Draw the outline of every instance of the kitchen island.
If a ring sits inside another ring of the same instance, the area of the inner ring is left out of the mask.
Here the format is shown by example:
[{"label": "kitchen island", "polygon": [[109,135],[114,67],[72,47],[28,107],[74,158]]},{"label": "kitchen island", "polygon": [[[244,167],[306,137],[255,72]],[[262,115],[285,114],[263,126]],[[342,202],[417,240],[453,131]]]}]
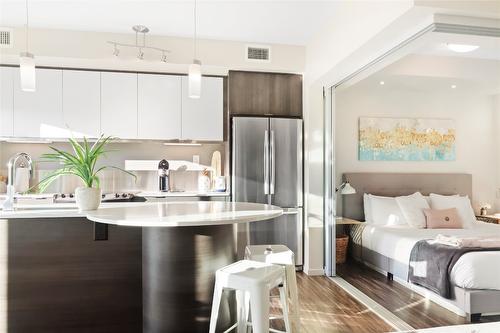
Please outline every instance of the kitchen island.
[{"label": "kitchen island", "polygon": [[[31,209],[0,213],[0,225],[5,228],[4,238],[6,253],[2,253],[8,282],[4,295],[7,305],[5,322],[11,332],[47,331],[98,332],[137,332],[142,325],[144,332],[207,332],[215,270],[235,260],[235,240],[234,225],[273,218],[282,214],[281,208],[266,205],[218,202],[176,202],[172,203],[125,203],[105,204],[97,211],[80,213],[70,207],[39,210]],[[109,240],[95,241],[92,234],[93,224],[109,225]],[[229,297],[226,306],[222,307],[221,328],[233,313]]]}]

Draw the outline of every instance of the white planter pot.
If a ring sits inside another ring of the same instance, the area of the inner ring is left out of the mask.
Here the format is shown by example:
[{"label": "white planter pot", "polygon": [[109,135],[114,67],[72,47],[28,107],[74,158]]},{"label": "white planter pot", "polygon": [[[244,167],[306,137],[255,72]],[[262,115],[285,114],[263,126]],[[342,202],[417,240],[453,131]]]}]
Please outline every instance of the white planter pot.
[{"label": "white planter pot", "polygon": [[75,197],[77,206],[80,211],[84,211],[95,210],[99,207],[101,200],[101,189],[97,188],[82,187],[78,187],[75,191]]}]

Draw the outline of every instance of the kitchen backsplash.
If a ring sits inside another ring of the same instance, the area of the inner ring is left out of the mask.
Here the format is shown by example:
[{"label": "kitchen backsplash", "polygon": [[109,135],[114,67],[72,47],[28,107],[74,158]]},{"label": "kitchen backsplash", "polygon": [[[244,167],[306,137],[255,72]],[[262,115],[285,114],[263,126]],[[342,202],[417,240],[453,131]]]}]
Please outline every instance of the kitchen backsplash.
[{"label": "kitchen backsplash", "polygon": [[[175,145],[166,145],[155,142],[118,143],[110,144],[108,148],[110,152],[101,160],[102,165],[109,165],[124,168],[125,160],[150,160],[159,159],[192,161],[194,155],[199,155],[199,164],[210,166],[213,152],[218,151],[222,154],[222,174],[227,176],[228,164],[226,160],[228,145],[225,143],[203,144],[199,146]],[[117,170],[109,169],[102,172],[101,177],[101,187],[104,192],[149,191],[158,191],[158,177],[156,171],[134,171],[137,177],[136,181],[131,176]],[[49,152],[49,145],[65,150],[71,150],[70,145],[65,143],[53,143],[49,144],[43,143],[14,143],[0,142],[0,175],[7,175],[6,165],[10,157],[19,152],[25,152],[31,155],[34,161],[39,161],[41,154]],[[197,191],[198,172],[190,171],[170,171],[170,181],[172,190],[183,191]],[[53,192],[72,193],[76,187],[81,186],[77,177],[65,176],[52,184],[45,192]],[[34,184],[46,174],[55,169],[58,165],[46,163],[36,163],[34,177],[30,183]]]}]

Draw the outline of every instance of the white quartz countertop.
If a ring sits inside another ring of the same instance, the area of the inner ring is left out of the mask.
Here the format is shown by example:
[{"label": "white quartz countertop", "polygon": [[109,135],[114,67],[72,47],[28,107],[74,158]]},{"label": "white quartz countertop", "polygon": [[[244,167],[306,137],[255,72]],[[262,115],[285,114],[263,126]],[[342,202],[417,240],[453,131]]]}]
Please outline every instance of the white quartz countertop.
[{"label": "white quartz countertop", "polygon": [[[55,203],[51,204],[15,204],[15,211],[4,211],[0,209],[0,219],[25,219],[48,218],[63,218],[86,217],[87,212],[80,212],[77,207],[76,203]],[[100,204],[99,209],[131,207],[143,205],[154,205],[157,203],[139,202],[105,202]]]},{"label": "white quartz countertop", "polygon": [[142,191],[144,192],[139,192],[135,194],[136,196],[148,198],[150,197],[155,198],[181,197],[201,197],[205,196],[210,197],[225,197],[231,194],[228,192],[208,192],[186,191],[179,191],[165,192],[153,191],[147,192],[149,191]]},{"label": "white quartz countertop", "polygon": [[206,201],[188,202],[152,203],[135,206],[129,206],[99,209],[95,211],[91,211],[86,214],[87,219],[95,222],[126,226],[153,227],[175,227],[198,226],[217,225],[253,222],[265,220],[277,217],[283,214],[283,210],[278,207],[264,204],[250,203]]}]

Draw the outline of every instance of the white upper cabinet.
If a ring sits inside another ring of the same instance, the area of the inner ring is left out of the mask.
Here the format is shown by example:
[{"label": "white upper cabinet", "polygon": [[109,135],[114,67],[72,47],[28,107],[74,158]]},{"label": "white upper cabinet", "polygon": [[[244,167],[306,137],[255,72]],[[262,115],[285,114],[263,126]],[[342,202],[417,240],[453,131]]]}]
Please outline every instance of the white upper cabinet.
[{"label": "white upper cabinet", "polygon": [[137,74],[124,73],[101,72],[101,133],[124,139],[136,139],[138,134],[137,129],[137,120],[138,115],[137,110]]},{"label": "white upper cabinet", "polygon": [[25,92],[20,89],[20,80],[19,69],[14,70],[14,137],[41,137],[50,138],[67,137],[67,131],[63,123],[62,103],[62,70],[48,69],[36,69],[36,92]]},{"label": "white upper cabinet", "polygon": [[162,140],[177,139],[181,138],[181,76],[165,75],[139,74],[138,77],[138,137],[142,139],[158,139]]},{"label": "white upper cabinet", "polygon": [[217,77],[202,77],[201,96],[199,99],[193,99],[188,97],[188,76],[182,77],[182,134],[181,138],[185,140],[223,141],[223,109],[224,105],[223,100],[224,96],[223,89],[223,78]]},{"label": "white upper cabinet", "polygon": [[0,67],[0,136],[13,136],[13,92],[14,94],[13,86],[13,82],[14,68],[8,67]]},{"label": "white upper cabinet", "polygon": [[63,70],[63,117],[64,123],[68,131],[68,137],[73,137],[77,138],[86,137],[94,138],[99,136],[100,132],[100,72],[90,71],[81,71]]}]

